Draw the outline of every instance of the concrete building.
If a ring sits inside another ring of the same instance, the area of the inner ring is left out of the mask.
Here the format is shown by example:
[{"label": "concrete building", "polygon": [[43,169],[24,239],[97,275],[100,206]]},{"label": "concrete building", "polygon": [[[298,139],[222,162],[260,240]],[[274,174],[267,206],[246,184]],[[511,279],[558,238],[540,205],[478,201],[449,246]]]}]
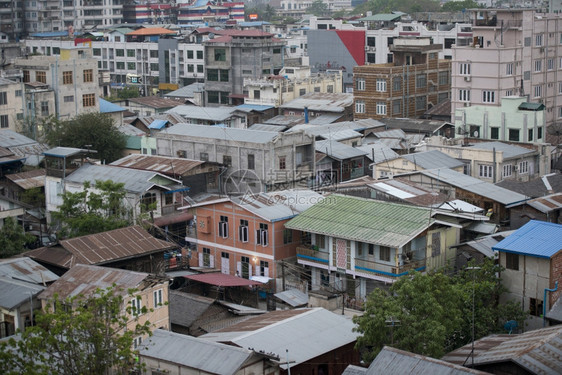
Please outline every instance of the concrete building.
[{"label": "concrete building", "polygon": [[0,128],[5,129],[9,129],[15,131],[17,130],[16,121],[24,119],[24,111],[26,107],[21,83],[15,82],[4,78],[0,78]]},{"label": "concrete building", "polygon": [[[100,86],[97,61],[92,57],[90,48],[74,47],[67,49],[60,49],[60,56],[32,56],[14,61],[14,67],[22,70],[23,75],[22,79],[23,83],[37,87],[53,90],[54,94],[54,103],[42,100],[40,112],[41,116],[54,115],[60,119],[70,119],[82,113],[99,111],[98,97],[100,93]],[[37,114],[37,108],[34,113]]]},{"label": "concrete building", "polygon": [[[223,189],[230,189],[227,193],[244,193],[249,189],[254,192],[274,189],[279,190],[278,185],[285,184],[285,188],[300,181],[306,186],[308,181],[314,174],[314,138],[302,132],[297,132],[288,134],[268,131],[255,131],[246,129],[224,128],[203,125],[177,124],[155,135],[158,155],[167,156],[176,156],[184,158],[221,163],[229,168],[223,175],[226,180],[223,184]],[[245,182],[240,186],[240,181]]]},{"label": "concrete building", "polygon": [[207,40],[203,43],[205,47],[205,63],[206,71],[205,84],[206,104],[212,106],[228,104],[243,104],[244,95],[244,78],[251,78],[256,79],[273,74],[277,75],[283,66],[283,50],[286,42],[273,37],[275,35],[257,30],[229,30],[216,37]]},{"label": "concrete building", "polygon": [[545,139],[546,110],[544,104],[538,103],[528,103],[526,97],[512,96],[507,96],[500,99],[500,106],[477,105],[457,108],[454,116],[455,130],[455,137],[463,137],[487,139],[504,141],[544,143]]},{"label": "concrete building", "polygon": [[[503,98],[515,95],[527,97],[528,102],[545,104],[545,121],[547,127],[557,122],[562,116],[562,77],[559,72],[562,68],[562,42],[560,30],[562,26],[562,14],[539,13],[534,9],[517,9],[472,9],[472,20],[473,42],[468,46],[454,45],[451,80],[451,115],[455,116],[458,108],[474,105],[501,106]],[[521,140],[525,139],[527,135],[521,135]]]},{"label": "concrete building", "polygon": [[394,117],[420,117],[430,108],[449,99],[451,61],[438,59],[438,53],[443,46],[432,44],[429,38],[412,39],[408,38],[398,38],[393,40],[391,50],[393,54],[393,63],[360,66],[353,69],[355,86],[353,91],[355,107],[354,112],[355,119]]}]

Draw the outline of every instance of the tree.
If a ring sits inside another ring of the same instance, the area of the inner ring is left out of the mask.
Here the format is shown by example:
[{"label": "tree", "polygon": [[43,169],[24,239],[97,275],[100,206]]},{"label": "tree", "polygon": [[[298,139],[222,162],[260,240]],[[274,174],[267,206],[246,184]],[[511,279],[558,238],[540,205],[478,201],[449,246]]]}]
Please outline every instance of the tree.
[{"label": "tree", "polygon": [[522,324],[526,317],[519,304],[515,303],[498,304],[499,295],[505,291],[496,275],[501,268],[490,260],[477,269],[465,270],[454,276],[449,276],[442,271],[423,274],[416,272],[401,278],[388,290],[377,289],[367,298],[365,314],[353,319],[358,325],[357,331],[363,335],[358,338],[357,345],[364,353],[365,360],[372,361],[385,344],[412,352],[437,358],[469,342],[472,338],[472,307],[475,312],[475,339],[497,332],[503,332],[503,324],[510,320],[515,320]]},{"label": "tree", "polygon": [[314,0],[312,3],[306,10],[307,13],[312,14],[316,16],[323,16],[329,13],[328,6],[321,0]]},{"label": "tree", "polygon": [[370,10],[373,14],[384,13],[389,13],[393,11],[401,11],[409,14],[417,12],[433,12],[440,11],[440,5],[439,1],[433,0],[370,0],[358,6],[352,11],[352,14],[365,14]]},{"label": "tree", "polygon": [[0,231],[0,258],[7,258],[18,254],[26,250],[25,246],[34,242],[35,240],[33,236],[26,234],[22,226],[17,223],[17,220],[11,217],[4,218],[4,223]]},{"label": "tree", "polygon": [[36,325],[26,328],[18,340],[13,338],[0,344],[0,367],[6,375],[27,374],[50,375],[58,374],[65,375],[92,375],[105,374],[109,372],[127,374],[134,366],[135,351],[133,349],[133,338],[150,334],[150,323],[139,324],[137,320],[133,330],[129,324],[131,311],[124,308],[124,295],[132,295],[133,291],[123,291],[114,286],[104,289],[98,289],[91,296],[79,295],[62,300],[57,297],[42,311],[36,316]]},{"label": "tree", "polygon": [[472,0],[465,0],[461,1],[450,1],[442,5],[442,11],[449,12],[453,12],[462,11],[466,9],[477,8],[481,7],[478,3]]},{"label": "tree", "polygon": [[52,115],[47,117],[38,118],[30,116],[26,116],[20,120],[16,120],[15,124],[17,132],[26,136],[39,142],[44,142],[47,136],[52,130],[58,126],[58,121],[55,116]]},{"label": "tree", "polygon": [[125,206],[124,201],[126,194],[123,183],[116,183],[110,180],[105,181],[97,180],[93,186],[93,190],[90,182],[85,182],[83,191],[77,192],[64,192],[61,196],[63,201],[56,211],[52,212],[52,217],[62,225],[57,237],[61,238],[69,238],[102,232],[120,228],[128,226],[132,224],[132,214],[131,210]]},{"label": "tree", "polygon": [[97,157],[101,160],[109,163],[116,160],[122,156],[122,152],[126,145],[126,137],[115,127],[112,118],[106,114],[96,113],[84,113],[68,121],[58,122],[51,131],[46,134],[46,141],[51,147],[62,146],[80,148],[89,148],[97,151]]}]

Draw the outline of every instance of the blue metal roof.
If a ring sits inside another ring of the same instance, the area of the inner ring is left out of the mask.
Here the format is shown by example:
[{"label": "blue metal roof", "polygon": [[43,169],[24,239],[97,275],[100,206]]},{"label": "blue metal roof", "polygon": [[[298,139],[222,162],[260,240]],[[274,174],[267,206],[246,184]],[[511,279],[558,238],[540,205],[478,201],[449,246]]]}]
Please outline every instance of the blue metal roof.
[{"label": "blue metal roof", "polygon": [[99,105],[100,113],[108,113],[121,112],[125,111],[125,109],[115,104],[101,98],[99,98]]},{"label": "blue metal roof", "polygon": [[[33,37],[61,37],[68,36],[68,31],[55,31],[51,32],[46,32],[34,33],[30,35]],[[74,35],[78,35],[78,33],[74,31]]]},{"label": "blue metal roof", "polygon": [[548,222],[532,220],[517,230],[499,243],[492,247],[493,250],[544,258],[550,258],[562,249],[562,225]]},{"label": "blue metal roof", "polygon": [[156,119],[147,127],[150,129],[157,129],[159,130],[165,127],[165,126],[168,121],[169,120],[160,119]]},{"label": "blue metal roof", "polygon": [[234,108],[238,109],[253,110],[260,111],[264,111],[275,107],[273,106],[267,105],[247,104],[243,104],[236,107]]}]

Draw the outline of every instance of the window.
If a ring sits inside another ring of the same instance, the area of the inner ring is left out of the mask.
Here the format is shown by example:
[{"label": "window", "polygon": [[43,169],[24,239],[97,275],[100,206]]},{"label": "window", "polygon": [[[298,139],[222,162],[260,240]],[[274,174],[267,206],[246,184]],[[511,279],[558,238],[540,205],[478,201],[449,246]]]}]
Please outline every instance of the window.
[{"label": "window", "polygon": [[218,69],[207,69],[207,80],[210,81],[218,81],[219,79],[218,73]]},{"label": "window", "polygon": [[533,141],[533,129],[528,129],[528,137],[527,141],[529,142]]},{"label": "window", "polygon": [[425,88],[427,85],[426,75],[424,74],[420,74],[416,76],[416,88]]},{"label": "window", "polygon": [[250,275],[250,261],[249,257],[243,256],[241,258],[240,266],[241,270],[241,274],[240,276],[244,278],[249,279]]},{"label": "window", "polygon": [[226,50],[221,48],[216,48],[214,51],[214,61],[226,61]]},{"label": "window", "polygon": [[162,289],[160,289],[153,292],[154,306],[154,308],[157,308],[163,305],[163,293]]},{"label": "window", "polygon": [[492,178],[493,176],[493,167],[489,165],[479,165],[479,176],[485,178]]},{"label": "window", "polygon": [[357,78],[356,81],[356,90],[360,91],[364,91],[365,89],[365,79],[363,78]]},{"label": "window", "polygon": [[[92,52],[93,56],[101,56],[101,49],[99,48],[93,48]],[[53,52],[55,52],[54,49]],[[60,53],[60,48],[59,51]]]},{"label": "window", "polygon": [[141,315],[143,311],[142,306],[142,297],[140,296],[136,296],[131,299],[131,314],[135,316]]},{"label": "window", "polygon": [[147,212],[153,209],[154,209],[155,206],[157,202],[156,201],[156,194],[152,192],[146,192],[142,197],[140,203],[141,212]]},{"label": "window", "polygon": [[285,170],[286,168],[286,156],[280,156],[279,159],[279,169],[281,170]]},{"label": "window", "polygon": [[39,82],[46,84],[46,72],[44,71],[37,71],[36,74],[36,81]]},{"label": "window", "polygon": [[0,128],[8,128],[9,126],[9,120],[8,115],[0,115]]},{"label": "window", "polygon": [[466,89],[460,89],[459,92],[459,101],[464,102],[469,102],[470,100],[470,90]]},{"label": "window", "polygon": [[139,336],[139,337],[134,338],[133,341],[133,347],[135,350],[139,348],[142,343],[142,337]]},{"label": "window", "polygon": [[377,102],[376,107],[376,114],[379,115],[386,115],[387,113],[386,108],[386,104],[382,102]]},{"label": "window", "polygon": [[125,62],[118,62],[120,61],[116,62],[116,69],[120,70],[124,70],[125,68]]},{"label": "window", "polygon": [[506,90],[505,95],[506,96],[513,96],[513,90]]},{"label": "window", "polygon": [[63,84],[72,84],[73,82],[73,72],[71,71],[64,71],[63,74]]},{"label": "window", "polygon": [[543,301],[534,298],[530,298],[529,307],[529,313],[530,315],[538,317],[542,317],[543,311]]},{"label": "window", "polygon": [[538,127],[537,130],[537,140],[539,140],[543,138],[543,129],[542,127]]},{"label": "window", "polygon": [[189,59],[193,59],[194,55],[193,50],[188,50],[187,53],[187,58]]},{"label": "window", "polygon": [[135,50],[131,49],[127,49],[127,57],[135,57]]},{"label": "window", "polygon": [[196,51],[196,53],[197,59],[198,59],[202,60],[203,58],[203,51]]},{"label": "window", "polygon": [[255,158],[254,154],[248,154],[248,161],[247,159],[248,164],[247,168],[250,170],[254,170],[255,168]]},{"label": "window", "polygon": [[482,102],[485,103],[494,103],[495,101],[495,92],[493,91],[488,91],[486,90],[482,92]]},{"label": "window", "polygon": [[529,172],[529,165],[528,161],[522,161],[519,163],[519,167],[518,170],[520,174],[525,174]]},{"label": "window", "polygon": [[440,71],[439,74],[438,78],[439,80],[439,85],[447,85],[449,82],[449,72],[445,71]]},{"label": "window", "polygon": [[[26,83],[30,82],[30,74],[29,70],[23,70],[23,82]],[[561,59],[561,64],[562,62],[562,57]]]},{"label": "window", "polygon": [[554,68],[554,59],[548,59],[547,62],[547,69],[549,70],[553,70]]},{"label": "window", "polygon": [[194,72],[194,65],[192,64],[188,64],[187,67],[187,71],[190,72]]},{"label": "window", "polygon": [[376,82],[376,91],[379,92],[386,92],[386,79],[377,79]]},{"label": "window", "polygon": [[534,71],[537,72],[541,72],[542,70],[542,60],[535,60],[534,65]]},{"label": "window", "polygon": [[260,261],[260,265],[259,274],[261,276],[269,277],[269,265],[267,261]]},{"label": "window", "polygon": [[385,246],[380,246],[379,255],[379,259],[382,261],[390,261],[390,248]]},{"label": "window", "polygon": [[265,247],[266,246],[268,245],[268,224],[261,223],[259,224],[259,228],[260,229],[256,230],[256,243],[261,245]]},{"label": "window", "polygon": [[219,229],[219,236],[223,238],[228,238],[228,217],[226,216],[222,216],[221,214],[220,219],[220,220],[218,224],[219,226],[218,231]]},{"label": "window", "polygon": [[198,73],[202,73],[204,72],[204,68],[203,65],[197,65],[197,71]]},{"label": "window", "polygon": [[513,75],[513,63],[510,63],[506,64],[506,75],[510,76]]},{"label": "window", "polygon": [[392,104],[393,107],[392,112],[394,115],[402,113],[401,112],[401,100],[399,99],[395,100],[394,100]]},{"label": "window", "polygon": [[519,129],[509,129],[508,132],[508,136],[510,141],[519,141],[520,139],[519,135],[520,131]]},{"label": "window", "polygon": [[363,100],[356,100],[355,107],[355,112],[358,113],[364,113],[366,112],[365,103]]},{"label": "window", "polygon": [[48,101],[41,101],[41,115],[44,116],[48,116],[49,114],[49,105]]},{"label": "window", "polygon": [[510,164],[506,165],[504,165],[502,169],[502,176],[505,177],[510,177],[512,174],[512,165]]},{"label": "window", "polygon": [[306,90],[305,88],[301,88],[300,90],[299,88],[299,95],[302,96],[306,94]]},{"label": "window", "polygon": [[538,85],[534,86],[534,97],[541,97],[542,95],[542,85]]},{"label": "window", "polygon": [[208,161],[209,159],[209,157],[208,153],[204,152],[201,152],[200,155],[200,160],[203,161]]},{"label": "window", "polygon": [[293,232],[291,229],[285,228],[283,231],[283,243],[285,244],[289,244],[293,242]]},{"label": "window", "polygon": [[220,69],[222,70],[219,70],[219,77],[221,82],[228,82],[229,80],[229,71],[224,69]]},{"label": "window", "polygon": [[91,107],[95,106],[96,103],[95,98],[95,94],[84,94],[83,97],[83,107]]},{"label": "window", "polygon": [[239,232],[239,240],[244,243],[248,242],[248,235],[249,231],[248,226],[248,221],[246,220],[241,219],[240,221]]},{"label": "window", "polygon": [[505,253],[506,255],[506,269],[515,270],[519,270],[519,256],[518,254],[510,253]]},{"label": "window", "polygon": [[229,167],[232,166],[232,160],[231,156],[227,155],[223,155],[223,164]]},{"label": "window", "polygon": [[83,72],[83,79],[85,83],[92,82],[93,82],[93,70],[91,69],[85,69]]},{"label": "window", "polygon": [[498,127],[491,127],[491,133],[490,138],[493,139],[499,139],[499,132],[500,128]]},{"label": "window", "polygon": [[460,63],[459,70],[460,75],[470,75],[471,73],[471,64],[469,63]]},{"label": "window", "polygon": [[21,90],[16,90],[15,92],[15,96],[18,97],[22,97],[23,95],[23,91]]},{"label": "window", "polygon": [[136,68],[136,63],[134,62],[128,62],[127,65],[127,69],[130,70],[135,70]]},{"label": "window", "polygon": [[70,95],[71,96],[64,96],[63,101],[66,103],[74,102],[74,96]]},{"label": "window", "polygon": [[202,266],[205,267],[211,267],[211,258],[210,249],[208,248],[203,248],[202,251]]},{"label": "window", "polygon": [[425,110],[426,108],[426,96],[417,96],[415,100],[415,105],[416,110]]},{"label": "window", "polygon": [[441,103],[447,100],[448,100],[448,92],[443,92],[438,94],[438,103]]},{"label": "window", "polygon": [[537,34],[535,37],[535,45],[538,47],[543,46],[543,34]]},{"label": "window", "polygon": [[115,55],[118,57],[124,57],[124,50],[122,49],[116,49],[115,51]]},{"label": "window", "polygon": [[0,105],[6,105],[8,104],[7,97],[7,92],[0,92]]},{"label": "window", "polygon": [[376,45],[376,37],[367,37],[367,46],[375,47]]}]

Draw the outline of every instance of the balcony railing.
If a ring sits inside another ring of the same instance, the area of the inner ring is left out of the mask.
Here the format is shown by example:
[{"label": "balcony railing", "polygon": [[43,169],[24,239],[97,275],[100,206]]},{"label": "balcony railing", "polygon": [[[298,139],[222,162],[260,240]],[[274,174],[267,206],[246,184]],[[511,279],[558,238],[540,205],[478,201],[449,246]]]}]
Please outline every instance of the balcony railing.
[{"label": "balcony railing", "polygon": [[171,215],[178,213],[177,208],[181,207],[181,204],[177,203],[176,204],[168,205],[163,206],[161,212],[162,210],[162,216]]},{"label": "balcony railing", "polygon": [[398,267],[393,265],[356,258],[355,261],[355,267],[362,272],[365,272],[375,274],[381,274],[393,277],[397,277],[402,276],[408,273],[409,271],[419,269],[425,266],[425,259],[415,261],[411,261],[408,263]]},{"label": "balcony railing", "polygon": [[301,259],[315,262],[327,265],[329,264],[329,252],[321,250],[316,250],[305,246],[297,247],[297,258]]}]

